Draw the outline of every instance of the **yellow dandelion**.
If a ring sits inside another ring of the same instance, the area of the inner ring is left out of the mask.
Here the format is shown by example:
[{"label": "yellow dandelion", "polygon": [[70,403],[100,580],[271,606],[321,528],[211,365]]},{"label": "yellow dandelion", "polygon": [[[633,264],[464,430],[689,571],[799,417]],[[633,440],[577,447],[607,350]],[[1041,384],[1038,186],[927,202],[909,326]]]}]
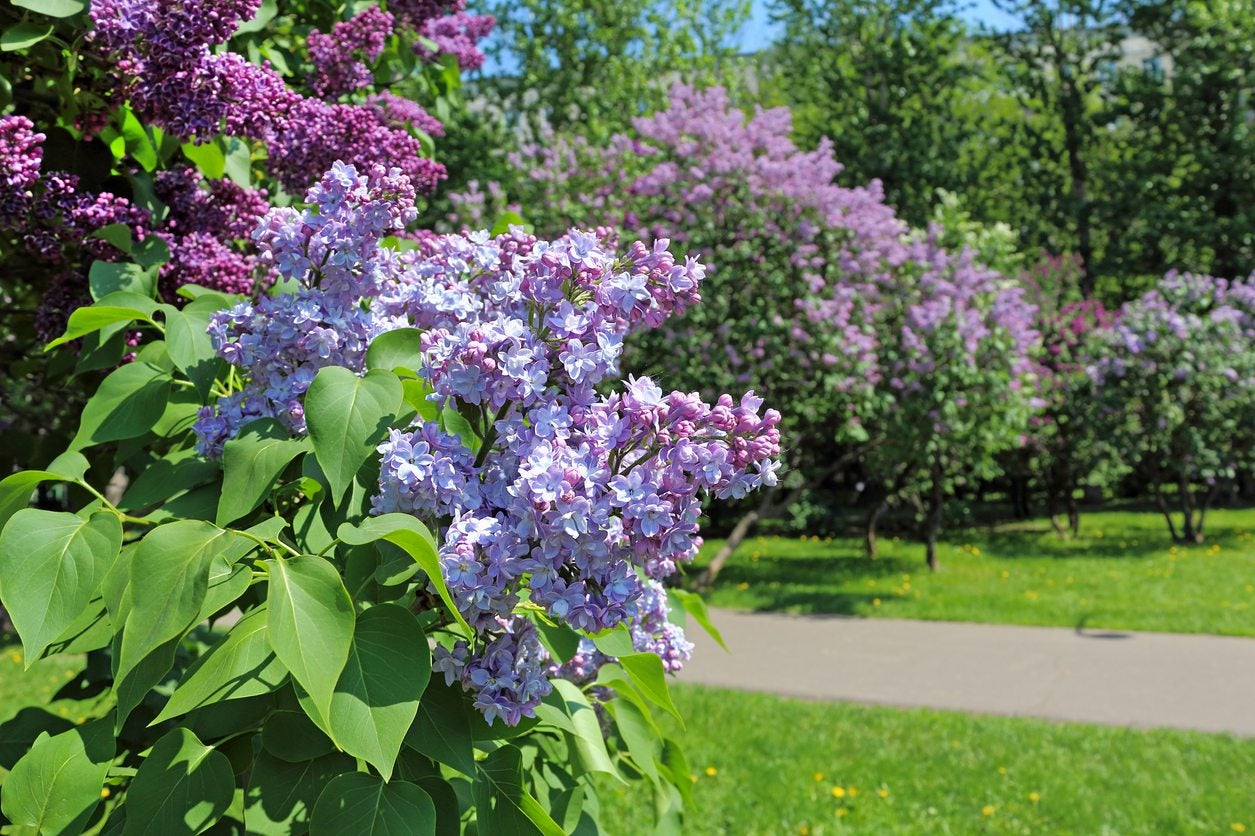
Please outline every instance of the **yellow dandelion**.
[{"label": "yellow dandelion", "polygon": [[696,783],[699,779],[698,775],[694,774],[690,774],[691,782]]},{"label": "yellow dandelion", "polygon": [[889,797],[890,793],[888,788],[883,787],[878,790],[877,794],[881,799],[885,799]]},{"label": "yellow dandelion", "polygon": [[1247,584],[1245,587],[1245,591],[1248,593],[1255,593],[1255,585]]},{"label": "yellow dandelion", "polygon": [[1009,571],[1003,570],[1001,573],[1001,577],[1004,581],[1005,580],[1009,578]]},{"label": "yellow dandelion", "polygon": [[845,807],[838,807],[836,811],[836,816],[840,818],[841,817],[845,817],[848,813],[848,809]]},{"label": "yellow dandelion", "polygon": [[846,791],[844,787],[838,786],[834,786],[831,791],[832,796],[835,798],[842,798],[846,795]]},{"label": "yellow dandelion", "polygon": [[104,799],[109,797],[111,793],[110,789],[107,787],[103,787],[100,792],[100,798]]},{"label": "yellow dandelion", "polygon": [[20,652],[11,652],[9,655],[10,660],[15,663],[20,663],[22,660],[22,656]]},{"label": "yellow dandelion", "polygon": [[987,817],[992,816],[995,812],[997,808],[993,805],[985,805],[981,811],[982,815]]},{"label": "yellow dandelion", "polygon": [[1244,823],[1239,822],[1235,822],[1230,825],[1231,830],[1238,833],[1242,833],[1246,832],[1246,827]]},{"label": "yellow dandelion", "polygon": [[998,773],[1004,777],[1007,773],[1007,769],[1005,766],[1001,766],[999,767],[998,768]]},{"label": "yellow dandelion", "polygon": [[713,777],[717,775],[718,771],[715,766],[708,766],[704,771],[708,777]]},{"label": "yellow dandelion", "polygon": [[981,555],[981,551],[979,547],[972,547],[971,553],[975,556],[979,557]]},{"label": "yellow dandelion", "polygon": [[848,788],[848,792],[851,797],[857,797],[859,793],[858,786],[852,786]]},{"label": "yellow dandelion", "polygon": [[742,591],[748,590],[750,586],[748,582],[742,582],[738,583],[736,589]]},{"label": "yellow dandelion", "polygon": [[809,836],[810,832],[810,828],[806,825],[802,825],[799,829],[800,836]]},{"label": "yellow dandelion", "polygon": [[1029,793],[1028,797],[1030,802],[1035,803],[1039,802],[1040,796],[1038,792],[1034,791]]},{"label": "yellow dandelion", "polygon": [[874,598],[872,602],[873,606],[878,607],[880,606],[881,602],[882,601],[878,598]]},{"label": "yellow dandelion", "polygon": [[824,776],[822,773],[816,772],[813,776],[815,782],[819,782],[823,781]]}]

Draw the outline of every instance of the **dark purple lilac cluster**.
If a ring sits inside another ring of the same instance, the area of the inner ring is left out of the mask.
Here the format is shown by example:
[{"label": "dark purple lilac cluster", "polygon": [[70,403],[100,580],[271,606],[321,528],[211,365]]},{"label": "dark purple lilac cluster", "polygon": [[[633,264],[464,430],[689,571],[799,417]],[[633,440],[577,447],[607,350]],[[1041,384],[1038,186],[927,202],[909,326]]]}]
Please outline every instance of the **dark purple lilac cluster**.
[{"label": "dark purple lilac cluster", "polygon": [[371,6],[349,20],[336,23],[327,35],[313,29],[306,40],[309,57],[315,68],[315,75],[309,83],[311,89],[316,95],[327,98],[335,98],[368,86],[372,83],[372,74],[367,62],[374,62],[383,51],[388,36],[392,34],[394,23],[392,15],[376,6]]},{"label": "dark purple lilac cluster", "polygon": [[17,219],[24,218],[29,211],[39,177],[43,154],[42,142],[47,138],[44,134],[36,132],[34,124],[27,117],[17,115],[0,118],[0,225],[9,226]]},{"label": "dark purple lilac cluster", "polygon": [[460,11],[453,14],[428,19],[419,30],[419,34],[434,43],[436,48],[430,49],[420,41],[415,43],[414,52],[430,61],[442,54],[453,55],[462,71],[479,69],[485,61],[485,54],[477,47],[478,43],[489,35],[495,26],[495,18],[489,15],[473,15]]},{"label": "dark purple lilac cluster", "polygon": [[409,125],[433,137],[443,136],[445,132],[443,124],[430,114],[421,106],[412,100],[398,96],[387,90],[371,97],[367,103],[378,109],[381,119],[388,125],[402,128]]},{"label": "dark purple lilac cluster", "polygon": [[615,377],[625,334],[653,325],[697,302],[702,269],[695,260],[676,263],[663,241],[615,255],[596,234],[573,231],[556,241],[540,241],[518,229],[494,238],[485,233],[420,237],[418,248],[402,255],[379,244],[412,218],[413,192],[402,173],[377,167],[365,176],[339,163],[309,194],[310,210],[273,209],[256,233],[264,261],[299,284],[298,292],[221,312],[210,325],[219,354],[244,371],[245,387],[202,412],[196,427],[202,451],[213,454],[251,417],[275,416],[297,432],[303,427],[301,397],[320,368],[336,364],[360,371],[371,338],[399,326],[420,328],[424,378],[441,407],[478,418],[459,438],[441,421],[393,431],[381,448],[381,473],[375,511],[412,513],[439,531],[444,578],[462,614],[484,639],[436,651],[440,669],[475,692],[486,715],[512,722],[530,713],[545,692],[543,654],[515,612],[523,596],[561,622],[591,633],[634,621],[677,665],[687,651],[684,641],[643,614],[657,609],[659,591],[649,586],[692,558],[700,544],[698,521],[703,496],[734,497],[776,482],[780,416],[751,394],[704,403],[697,394],[665,393],[648,378],[633,378],[605,393]]},{"label": "dark purple lilac cluster", "polygon": [[[422,146],[388,110],[375,105],[341,104],[303,96],[289,88],[270,65],[255,65],[233,52],[214,52],[211,48],[228,40],[239,24],[255,15],[259,0],[189,0],[178,4],[146,0],[101,0],[93,5],[90,44],[124,81],[110,96],[127,97],[141,118],[184,140],[205,141],[220,133],[266,141],[270,149],[271,173],[290,189],[302,192],[338,159],[351,159],[366,167],[377,163],[400,167],[420,190],[431,191],[445,174],[443,165],[423,157]],[[319,69],[312,83],[322,93],[338,95],[369,82],[369,70],[354,55],[377,58],[392,22],[389,14],[375,8],[333,28],[332,35],[311,35],[311,56]]]},{"label": "dark purple lilac cluster", "polygon": [[157,173],[155,185],[157,196],[168,206],[168,212],[158,232],[168,243],[171,254],[170,261],[161,268],[161,284],[164,295],[171,300],[179,287],[192,284],[228,293],[251,294],[257,279],[265,274],[259,268],[251,240],[251,232],[269,208],[264,191],[244,188],[229,180],[212,181],[202,184],[199,174],[187,167]]}]

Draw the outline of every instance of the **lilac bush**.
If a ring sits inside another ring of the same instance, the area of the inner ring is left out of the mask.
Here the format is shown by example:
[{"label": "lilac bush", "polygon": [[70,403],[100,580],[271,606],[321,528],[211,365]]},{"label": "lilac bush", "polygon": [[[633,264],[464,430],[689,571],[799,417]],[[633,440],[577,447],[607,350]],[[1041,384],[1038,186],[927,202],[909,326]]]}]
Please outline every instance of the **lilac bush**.
[{"label": "lilac bush", "polygon": [[[720,389],[748,385],[784,407],[783,424],[798,443],[792,450],[800,490],[861,459],[888,499],[919,489],[920,472],[939,470],[943,495],[961,478],[976,479],[995,472],[988,459],[1017,440],[1029,408],[1027,355],[1033,345],[1032,309],[1008,280],[974,263],[971,253],[950,252],[938,242],[944,230],[913,233],[884,202],[879,182],[852,189],[837,183],[841,168],[826,141],[813,151],[800,150],[790,139],[790,113],[782,108],[744,113],[732,106],[725,90],[675,87],[667,110],[634,121],[632,130],[597,146],[579,137],[552,137],[519,150],[512,161],[525,172],[518,196],[531,222],[548,235],[565,229],[583,215],[629,235],[670,235],[678,245],[708,261],[705,304],[651,332],[632,336],[624,355],[630,371],[665,369],[668,376],[711,397]],[[901,449],[900,404],[933,397],[947,419],[920,421],[919,449]],[[490,188],[461,196],[459,220],[481,221],[500,201]],[[993,362],[1001,386],[992,378],[959,381],[950,372],[977,359]],[[973,445],[979,423],[995,420],[1002,408],[1008,431],[995,430],[996,443]],[[715,572],[748,527],[739,525],[711,568]],[[742,523],[775,510],[767,500]],[[970,384],[981,389],[965,399],[962,386]]]},{"label": "lilac bush", "polygon": [[[1114,442],[1119,460],[1149,484],[1175,542],[1202,542],[1207,511],[1221,486],[1254,464],[1251,428],[1255,423],[1255,284],[1187,273],[1170,273],[1152,290],[1121,308],[1114,326],[1102,333],[1085,357],[1104,419],[1103,430]],[[1179,525],[1174,520],[1172,504],[1180,515]]]}]

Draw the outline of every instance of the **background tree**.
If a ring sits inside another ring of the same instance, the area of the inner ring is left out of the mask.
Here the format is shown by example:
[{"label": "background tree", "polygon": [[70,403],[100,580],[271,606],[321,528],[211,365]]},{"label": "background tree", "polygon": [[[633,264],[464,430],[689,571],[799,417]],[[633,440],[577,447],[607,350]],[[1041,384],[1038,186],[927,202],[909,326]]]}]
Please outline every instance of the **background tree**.
[{"label": "background tree", "polygon": [[[1223,484],[1251,468],[1255,399],[1255,288],[1250,284],[1190,274],[1168,274],[1156,288],[1121,308],[1117,323],[1094,340],[1088,362],[1105,423],[1103,431],[1117,447],[1118,458],[1150,488],[1175,542],[1195,543],[1203,541],[1207,511]],[[1180,524],[1175,521],[1170,505],[1175,504]]]},{"label": "background tree", "polygon": [[976,128],[965,103],[975,71],[965,46],[966,28],[956,15],[957,4],[947,0],[783,0],[772,6],[774,16],[784,24],[784,33],[770,55],[781,77],[780,96],[794,110],[798,143],[808,148],[827,136],[844,168],[848,183],[865,183],[875,178],[883,184],[887,201],[913,226],[922,226],[931,214],[937,188],[966,193],[977,171],[970,156]]},{"label": "background tree", "polygon": [[1008,90],[1020,102],[1021,116],[1013,122],[1013,134],[1020,145],[1031,150],[1041,164],[1036,170],[1024,169],[1025,178],[1031,176],[1041,184],[1030,199],[1030,206],[1051,220],[1059,238],[1052,241],[1025,241],[1025,246],[1044,246],[1052,252],[1076,252],[1083,272],[1082,291],[1086,299],[1094,294],[1097,264],[1095,253],[1102,243],[1102,233],[1095,229],[1094,216],[1100,159],[1104,159],[1104,126],[1109,118],[1102,94],[1118,57],[1123,21],[1113,0],[994,0],[996,8],[1017,18],[1019,26],[990,38]]},{"label": "background tree", "polygon": [[548,129],[561,130],[577,125],[588,136],[601,138],[626,125],[632,117],[647,114],[664,102],[667,90],[674,82],[727,82],[733,80],[735,63],[732,38],[749,18],[749,0],[523,0],[519,2],[490,2],[487,7],[497,20],[498,32],[488,48],[495,64],[494,75],[483,79],[482,86],[503,110],[508,125],[523,128],[533,139]]}]

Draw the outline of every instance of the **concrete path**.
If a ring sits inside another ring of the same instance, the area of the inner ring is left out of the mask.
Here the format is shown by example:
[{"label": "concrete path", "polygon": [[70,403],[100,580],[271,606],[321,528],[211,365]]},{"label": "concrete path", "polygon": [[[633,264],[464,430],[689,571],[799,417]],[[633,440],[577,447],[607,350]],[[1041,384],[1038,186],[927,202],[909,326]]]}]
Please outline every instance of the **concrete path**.
[{"label": "concrete path", "polygon": [[1174,727],[1255,737],[1255,639],[976,624],[745,613],[713,609],[712,618],[732,652],[727,654],[694,623],[687,632],[697,649],[679,681],[808,698],[956,710],[1141,727]]}]

